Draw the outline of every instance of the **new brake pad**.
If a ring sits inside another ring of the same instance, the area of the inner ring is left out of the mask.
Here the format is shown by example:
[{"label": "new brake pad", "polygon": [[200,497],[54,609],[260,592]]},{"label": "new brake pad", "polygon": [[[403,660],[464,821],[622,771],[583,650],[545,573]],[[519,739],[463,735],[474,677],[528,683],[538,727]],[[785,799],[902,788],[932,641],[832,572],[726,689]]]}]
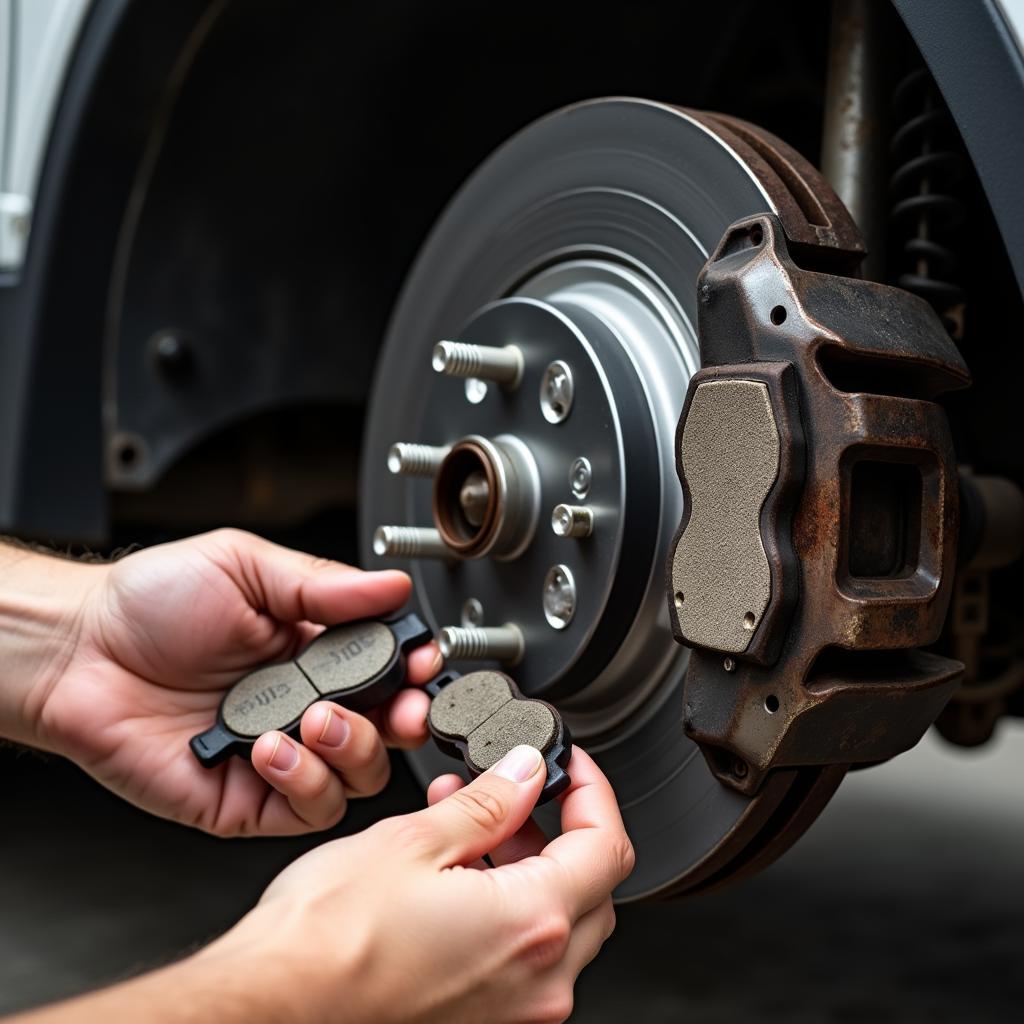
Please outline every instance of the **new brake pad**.
[{"label": "new brake pad", "polygon": [[405,654],[432,639],[432,634],[416,615],[410,614],[393,621],[363,620],[326,629],[292,661],[264,666],[247,674],[232,686],[223,698],[214,726],[190,740],[191,751],[205,767],[214,767],[232,754],[246,754],[260,734],[277,728],[298,740],[300,720],[305,710],[318,700],[330,700],[362,714],[392,698],[405,683]]},{"label": "new brake pad", "polygon": [[547,779],[537,804],[543,803],[562,793],[571,782],[565,770],[572,753],[571,737],[557,710],[545,702],[523,696],[514,682],[505,674],[495,671],[477,671],[446,682],[442,677],[427,686],[433,698],[428,716],[428,726],[437,745],[450,756],[462,758],[472,775],[478,775],[497,763],[509,750],[520,744],[528,744],[540,750],[546,762]]}]

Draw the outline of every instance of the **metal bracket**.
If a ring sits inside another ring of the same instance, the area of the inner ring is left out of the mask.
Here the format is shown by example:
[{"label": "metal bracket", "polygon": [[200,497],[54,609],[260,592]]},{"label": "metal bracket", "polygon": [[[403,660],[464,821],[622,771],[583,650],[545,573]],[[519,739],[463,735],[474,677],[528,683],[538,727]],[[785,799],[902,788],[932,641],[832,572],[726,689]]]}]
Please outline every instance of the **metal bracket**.
[{"label": "metal bracket", "polygon": [[938,639],[952,590],[958,520],[957,473],[948,422],[935,396],[970,383],[966,366],[930,306],[904,291],[875,283],[805,270],[795,264],[782,224],[771,214],[733,223],[698,278],[700,342],[703,368],[690,383],[677,434],[677,465],[687,504],[669,562],[669,607],[676,640],[693,647],[686,676],[684,725],[722,781],[749,795],[774,767],[877,762],[913,746],[947,701],[963,668],[959,663],[914,649]]}]

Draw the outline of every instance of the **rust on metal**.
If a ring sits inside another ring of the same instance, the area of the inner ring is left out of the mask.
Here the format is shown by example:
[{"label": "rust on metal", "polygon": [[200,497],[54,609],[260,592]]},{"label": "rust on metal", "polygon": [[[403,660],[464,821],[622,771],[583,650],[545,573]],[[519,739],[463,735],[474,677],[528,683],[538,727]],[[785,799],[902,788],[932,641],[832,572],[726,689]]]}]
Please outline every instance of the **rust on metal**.
[{"label": "rust on metal", "polygon": [[862,236],[849,212],[820,172],[788,144],[761,127],[729,115],[687,109],[686,113],[723,139],[754,172],[771,200],[794,251],[800,255],[802,263],[852,275],[856,272],[866,253]]},{"label": "rust on metal", "polygon": [[[476,557],[488,549],[500,527],[500,486],[496,469],[488,452],[473,439],[463,439],[454,445],[442,461],[436,475],[433,493],[433,515],[436,527],[447,546],[462,557]],[[475,475],[481,476],[485,484],[486,499],[478,521],[473,523],[462,508],[460,497],[468,479]]]},{"label": "rust on metal", "polygon": [[[778,577],[797,581],[793,611],[762,620],[761,661],[740,652],[727,672],[721,651],[697,646],[691,654],[685,686],[684,728],[701,747],[716,775],[735,789],[752,795],[774,768],[871,762],[888,758],[914,744],[945,705],[961,674],[961,663],[916,649],[939,638],[952,590],[958,521],[957,472],[947,419],[935,396],[970,383],[966,367],[931,307],[906,291],[797,266],[790,250],[810,243],[787,238],[784,218],[764,214],[732,224],[699,278],[699,332],[704,369],[696,380],[749,378],[753,365],[791,366],[798,392],[799,418],[779,418],[784,447],[800,452],[802,484],[777,501],[774,517],[761,517],[762,536]],[[820,246],[845,247],[833,224]],[[684,642],[670,585],[669,606],[677,639]]]}]

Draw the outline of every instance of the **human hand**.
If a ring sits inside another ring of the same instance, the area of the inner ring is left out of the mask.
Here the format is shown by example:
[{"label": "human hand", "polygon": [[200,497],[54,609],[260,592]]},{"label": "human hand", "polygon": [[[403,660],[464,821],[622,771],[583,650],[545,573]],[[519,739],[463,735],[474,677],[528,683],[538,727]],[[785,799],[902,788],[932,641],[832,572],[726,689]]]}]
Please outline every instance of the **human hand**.
[{"label": "human hand", "polygon": [[[251,764],[236,757],[213,769],[201,768],[188,747],[190,737],[211,725],[223,693],[239,677],[261,663],[289,659],[327,624],[388,613],[404,604],[412,587],[407,575],[394,571],[370,573],[280,547],[240,530],[220,531],[140,551],[102,568],[92,567],[92,584],[83,602],[74,649],[57,677],[43,682],[35,705],[41,744],[69,756],[106,786],[145,809],[221,835],[289,835],[329,827],[342,818],[348,798],[379,793],[389,778],[386,744],[410,748],[426,740],[427,694],[408,688],[367,718],[325,701],[312,705],[302,717],[302,746],[278,732],[264,734],[253,747]],[[410,683],[421,684],[441,670],[440,653],[432,643],[411,653],[406,666]]]},{"label": "human hand", "polygon": [[[207,975],[225,1005],[251,1005],[256,1019],[335,1019],[341,1006],[348,1022],[553,1022],[570,1016],[575,978],[594,957],[615,926],[610,893],[632,870],[633,855],[610,784],[591,759],[576,747],[569,768],[573,785],[560,797],[562,834],[549,842],[529,816],[545,779],[542,758],[533,748],[519,747],[466,787],[457,776],[443,776],[431,785],[429,809],[382,821],[358,835],[323,844],[290,865],[269,886],[259,904],[237,926],[195,958],[190,970]],[[481,858],[488,853],[495,867],[488,869]]]}]

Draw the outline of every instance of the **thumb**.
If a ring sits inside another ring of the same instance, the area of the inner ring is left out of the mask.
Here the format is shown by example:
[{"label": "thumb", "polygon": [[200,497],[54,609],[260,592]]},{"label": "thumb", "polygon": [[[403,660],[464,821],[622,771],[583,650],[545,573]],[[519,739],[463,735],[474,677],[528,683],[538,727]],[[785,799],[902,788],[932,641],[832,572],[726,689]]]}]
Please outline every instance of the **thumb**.
[{"label": "thumb", "polygon": [[546,776],[543,757],[535,747],[521,745],[512,749],[496,764],[469,784],[430,807],[417,813],[435,839],[431,852],[444,862],[445,866],[465,865],[490,852],[514,835],[529,817],[541,792]]},{"label": "thumb", "polygon": [[368,572],[281,546],[249,533],[233,530],[219,530],[204,538],[213,544],[253,607],[266,609],[274,618],[283,621],[309,621],[329,625],[344,621],[384,614],[398,608],[408,600],[412,583],[405,573],[394,571]]}]

